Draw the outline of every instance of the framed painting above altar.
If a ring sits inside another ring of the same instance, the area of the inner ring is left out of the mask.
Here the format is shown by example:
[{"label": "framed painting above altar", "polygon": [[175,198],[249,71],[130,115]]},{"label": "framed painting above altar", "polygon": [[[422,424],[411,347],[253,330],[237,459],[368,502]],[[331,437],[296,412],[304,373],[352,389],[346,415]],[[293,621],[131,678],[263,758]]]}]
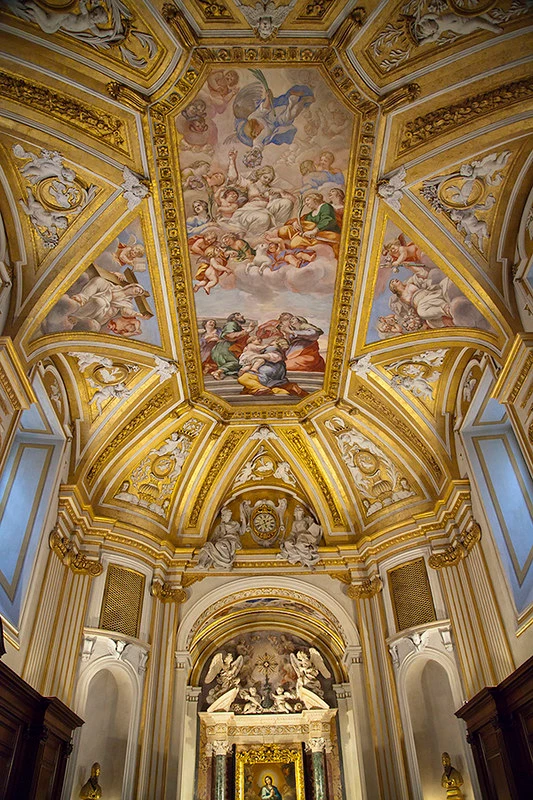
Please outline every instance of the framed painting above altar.
[{"label": "framed painting above altar", "polygon": [[279,745],[264,745],[260,747],[247,749],[236,752],[236,800],[305,800],[302,754],[301,745],[290,747]]}]

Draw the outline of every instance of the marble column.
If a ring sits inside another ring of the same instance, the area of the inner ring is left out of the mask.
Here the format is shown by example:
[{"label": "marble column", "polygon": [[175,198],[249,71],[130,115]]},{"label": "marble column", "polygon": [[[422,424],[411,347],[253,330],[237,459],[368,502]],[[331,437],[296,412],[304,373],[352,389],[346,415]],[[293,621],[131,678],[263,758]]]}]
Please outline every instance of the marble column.
[{"label": "marble column", "polygon": [[313,793],[314,800],[329,800],[328,796],[326,774],[326,761],[325,756],[326,740],[322,737],[310,738],[306,744],[306,749],[311,752],[312,769],[313,777]]},{"label": "marble column", "polygon": [[232,750],[232,745],[226,740],[215,740],[210,743],[210,747],[214,762],[213,781],[213,800],[230,800],[228,790],[228,756]]}]

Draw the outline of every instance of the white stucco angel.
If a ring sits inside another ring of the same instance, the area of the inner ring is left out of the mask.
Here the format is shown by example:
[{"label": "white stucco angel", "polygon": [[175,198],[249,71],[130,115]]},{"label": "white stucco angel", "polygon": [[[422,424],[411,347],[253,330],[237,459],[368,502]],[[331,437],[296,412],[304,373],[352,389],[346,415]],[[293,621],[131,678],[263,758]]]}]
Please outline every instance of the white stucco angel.
[{"label": "white stucco angel", "polygon": [[112,399],[116,399],[121,400],[127,398],[132,395],[132,390],[127,387],[123,381],[118,383],[109,385],[109,384],[102,386],[97,384],[89,377],[88,382],[91,387],[96,390],[90,402],[96,404],[99,416],[102,412],[102,404]]},{"label": "white stucco angel", "polygon": [[261,714],[265,712],[261,704],[262,700],[261,696],[255,687],[251,687],[249,688],[243,688],[240,693],[240,696],[246,701],[243,710],[243,714]]},{"label": "white stucco angel", "polygon": [[220,522],[216,527],[210,540],[205,543],[198,553],[197,569],[208,569],[213,566],[219,569],[232,569],[236,551],[241,548],[241,523],[233,519],[232,512],[230,508],[223,508],[220,513]]},{"label": "white stucco angel", "polygon": [[[240,691],[240,680],[239,673],[241,672],[244,660],[243,655],[235,657],[230,653],[217,652],[212,659],[205,680],[205,684],[211,684],[216,678],[216,686],[212,687],[207,696],[207,702],[211,704],[208,710],[228,710]],[[216,704],[215,708],[212,707]]]},{"label": "white stucco angel", "polygon": [[285,690],[282,686],[278,686],[272,695],[273,709],[275,713],[291,713],[294,711],[293,707],[288,700],[296,700],[296,694]]},{"label": "white stucco angel", "polygon": [[46,179],[57,178],[62,182],[71,183],[75,180],[76,176],[75,172],[71,169],[64,166],[63,158],[58,151],[51,151],[41,148],[39,156],[30,151],[25,151],[21,144],[14,144],[12,150],[14,155],[20,159],[28,159],[27,163],[19,168],[20,173],[27,179],[30,184],[34,185]]},{"label": "white stucco angel", "polygon": [[288,462],[284,461],[278,463],[272,477],[279,479],[288,484],[294,486],[296,485],[296,479],[294,475]]},{"label": "white stucco angel", "polygon": [[137,207],[142,200],[150,193],[148,188],[126,165],[123,169],[123,175],[124,181],[121,187],[123,191],[123,196],[126,201],[130,211]]},{"label": "white stucco angel", "polygon": [[27,191],[27,199],[25,203],[22,199],[19,202],[24,212],[37,230],[42,239],[45,246],[51,248],[56,246],[59,241],[59,235],[58,231],[67,229],[68,221],[67,217],[57,212],[46,210],[34,196],[32,190],[28,186]]},{"label": "white stucco angel", "polygon": [[304,704],[306,708],[327,708],[328,706],[323,699],[323,691],[318,676],[321,675],[326,678],[330,678],[331,674],[328,669],[319,651],[315,648],[311,647],[308,653],[302,650],[290,654],[290,661],[297,676],[296,687],[296,692],[297,696]]},{"label": "white stucco angel", "polygon": [[322,535],[322,529],[301,505],[296,505],[294,512],[294,517],[290,534],[281,546],[278,558],[287,560],[291,564],[300,563],[304,566],[311,568],[319,561],[320,557],[317,547]]},{"label": "white stucco angel", "polygon": [[271,0],[264,0],[256,2],[254,6],[247,5],[238,0],[234,0],[237,6],[258,37],[262,39],[267,39],[276,34],[279,28],[282,24],[290,11],[294,6],[297,0],[292,0],[286,5],[278,6]]},{"label": "white stucco angel", "polygon": [[406,170],[404,165],[391,174],[389,178],[380,180],[377,185],[377,191],[379,196],[383,199],[393,208],[397,211],[399,211],[405,185]]}]

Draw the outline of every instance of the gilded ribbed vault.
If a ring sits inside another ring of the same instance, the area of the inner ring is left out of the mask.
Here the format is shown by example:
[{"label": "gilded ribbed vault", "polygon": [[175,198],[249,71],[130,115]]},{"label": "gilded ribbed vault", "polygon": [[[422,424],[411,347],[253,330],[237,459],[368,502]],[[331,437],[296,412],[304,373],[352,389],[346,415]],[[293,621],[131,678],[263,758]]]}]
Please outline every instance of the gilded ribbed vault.
[{"label": "gilded ribbed vault", "polygon": [[[263,516],[256,527],[248,525],[237,560],[248,570],[290,568],[276,557],[283,517],[300,505],[321,527],[323,561],[340,571],[363,543],[402,534],[430,517],[464,477],[457,462],[454,427],[465,414],[484,358],[502,364],[521,325],[511,285],[519,259],[531,251],[531,227],[524,225],[531,179],[531,5],[524,0],[403,0],[399,2],[208,2],[4,0],[1,14],[3,53],[0,59],[0,203],[12,289],[7,332],[29,365],[42,364],[46,388],[73,442],[65,480],[93,521],[113,521],[116,534],[188,565],[215,525],[221,508]],[[520,232],[523,253],[514,250]]]}]

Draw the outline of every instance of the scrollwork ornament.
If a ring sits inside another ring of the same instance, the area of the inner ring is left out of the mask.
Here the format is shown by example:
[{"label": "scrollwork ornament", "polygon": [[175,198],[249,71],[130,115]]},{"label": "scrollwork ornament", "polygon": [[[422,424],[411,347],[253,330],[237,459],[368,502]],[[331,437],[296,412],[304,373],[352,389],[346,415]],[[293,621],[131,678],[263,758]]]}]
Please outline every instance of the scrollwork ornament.
[{"label": "scrollwork ornament", "polygon": [[481,539],[481,529],[479,524],[473,519],[468,527],[460,534],[456,536],[452,542],[442,552],[431,554],[428,560],[429,566],[434,570],[455,566],[462,560],[467,557],[475,545]]},{"label": "scrollwork ornament", "polygon": [[186,591],[181,586],[177,586],[167,582],[153,581],[151,588],[151,594],[162,602],[165,603],[174,603],[181,604],[187,601],[188,596]]},{"label": "scrollwork ornament", "polygon": [[72,542],[65,536],[61,534],[58,524],[52,530],[49,536],[49,545],[51,550],[55,553],[65,566],[69,567],[73,573],[84,574],[94,577],[99,576],[103,571],[103,565],[98,561],[90,559],[83,553],[76,550]]},{"label": "scrollwork ornament", "polygon": [[346,591],[347,595],[352,599],[356,600],[363,599],[370,599],[380,592],[383,588],[383,583],[380,577],[375,575],[370,578],[365,579],[359,583],[354,583],[349,586]]}]

